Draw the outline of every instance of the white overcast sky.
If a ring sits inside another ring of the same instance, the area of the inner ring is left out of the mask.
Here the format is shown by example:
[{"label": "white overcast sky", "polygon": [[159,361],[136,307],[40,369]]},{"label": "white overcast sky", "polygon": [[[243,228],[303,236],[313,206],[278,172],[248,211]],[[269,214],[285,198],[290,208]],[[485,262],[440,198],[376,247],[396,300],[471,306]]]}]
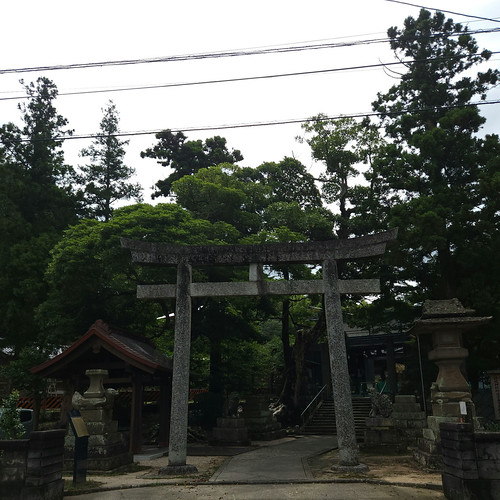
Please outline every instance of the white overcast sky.
[{"label": "white overcast sky", "polygon": [[[418,16],[419,8],[380,0],[352,0],[345,2],[330,0],[274,0],[245,2],[234,0],[141,0],[89,0],[82,2],[63,0],[16,0],[2,3],[0,22],[0,69],[20,68],[132,59],[140,59],[243,49],[266,48],[314,43],[340,42],[383,37],[390,26],[402,27],[406,16]],[[307,145],[298,144],[295,137],[301,133],[300,124],[190,132],[186,129],[307,118],[320,112],[332,116],[371,111],[371,104],[379,91],[385,91],[396,82],[380,69],[365,69],[252,81],[58,97],[56,107],[78,135],[98,132],[102,109],[111,98],[120,112],[120,128],[122,132],[153,131],[167,128],[184,130],[189,139],[204,139],[218,134],[226,137],[230,148],[239,148],[245,158],[241,165],[255,167],[265,161],[279,161],[285,156],[295,156],[311,169],[315,168]],[[190,82],[302,72],[393,62],[394,58],[387,43],[277,54],[107,67],[26,73],[0,74],[0,98],[24,95],[18,79],[30,82],[42,75],[54,80],[60,93],[82,90]],[[168,170],[140,157],[139,152],[155,143],[154,135],[131,137],[125,162],[135,168],[148,202],[152,184],[170,174]],[[500,3],[496,0],[425,0],[422,5],[486,18],[500,18]],[[0,124],[11,121],[19,124],[18,101],[0,99]],[[65,147],[67,161],[74,165],[81,161],[77,152],[91,142],[86,139],[67,141]],[[488,132],[500,133],[499,104],[481,107],[488,120]],[[476,35],[479,47],[500,52],[500,33]],[[458,22],[468,23],[470,29],[500,28],[500,23],[476,20],[458,15],[446,14]],[[488,66],[499,67],[500,55],[493,55]],[[490,99],[500,99],[498,87],[488,95]]]}]

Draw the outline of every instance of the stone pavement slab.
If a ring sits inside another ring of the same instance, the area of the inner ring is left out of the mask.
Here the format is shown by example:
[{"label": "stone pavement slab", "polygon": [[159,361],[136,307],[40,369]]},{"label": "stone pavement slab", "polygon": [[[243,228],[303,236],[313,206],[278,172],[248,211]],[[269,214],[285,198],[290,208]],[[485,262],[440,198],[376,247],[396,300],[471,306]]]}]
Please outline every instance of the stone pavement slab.
[{"label": "stone pavement slab", "polygon": [[337,439],[333,436],[302,436],[273,446],[262,446],[257,449],[231,457],[212,477],[209,481],[216,482],[240,482],[245,483],[257,481],[299,481],[313,478],[312,474],[307,463],[307,458],[330,450],[337,447]]}]

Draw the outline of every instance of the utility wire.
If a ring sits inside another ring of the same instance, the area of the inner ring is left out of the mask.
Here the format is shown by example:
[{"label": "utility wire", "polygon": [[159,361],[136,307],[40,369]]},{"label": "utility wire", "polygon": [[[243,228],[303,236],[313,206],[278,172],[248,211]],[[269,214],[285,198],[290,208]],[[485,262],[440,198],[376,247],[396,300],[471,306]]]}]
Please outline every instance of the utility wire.
[{"label": "utility wire", "polygon": [[130,65],[152,63],[187,61],[194,60],[260,55],[275,54],[334,48],[345,47],[375,43],[385,43],[390,40],[386,37],[379,39],[360,40],[348,42],[305,45],[299,46],[288,46],[265,49],[245,49],[241,50],[191,54],[139,59],[121,60],[81,63],[62,65],[30,67],[20,68],[0,69],[0,74],[7,74],[60,70],[93,68],[96,67]]},{"label": "utility wire", "polygon": [[[211,80],[152,85],[129,87],[62,92],[58,93],[58,96],[68,96],[92,94],[154,89],[215,84],[280,78],[299,76],[306,76],[316,74],[321,74],[346,71],[351,71],[369,69],[399,65],[414,64],[414,63],[440,61],[459,58],[462,56],[449,56],[451,57],[429,58],[418,60],[404,60],[386,63],[380,63],[365,65],[352,66],[328,69],[307,71],[276,74],[234,78]],[[31,96],[22,96],[0,97],[0,101],[17,100],[29,99]],[[467,56],[476,55],[481,55],[480,54],[467,54]],[[491,54],[499,54],[500,52],[491,52]]]},{"label": "utility wire", "polygon": [[[319,118],[315,117],[272,121],[211,126],[191,127],[178,128],[169,130],[174,133],[179,132],[193,132],[223,130],[232,129],[251,128],[312,122],[313,121],[333,121],[348,118],[382,117],[389,116],[401,116],[407,114],[413,114],[430,111],[457,109],[486,105],[500,104],[500,99],[496,100],[481,101],[460,105],[454,105],[422,108],[414,110],[401,110],[397,111],[353,113]],[[164,131],[165,129],[160,130],[125,132],[121,132],[114,134],[105,135],[101,134],[82,134],[67,136],[60,136],[49,139],[40,138],[34,139],[21,139],[13,142],[27,143],[28,142],[63,141],[71,140],[92,139],[103,137],[129,137],[151,135],[155,135]]]},{"label": "utility wire", "polygon": [[461,13],[453,11],[429,7],[424,6],[403,1],[399,0],[386,0],[384,1],[400,4],[416,7],[429,10],[451,14],[475,19],[488,21],[498,23],[500,22],[500,20],[497,19],[478,16]]},{"label": "utility wire", "polygon": [[[389,37],[380,38],[361,40],[356,40],[348,42],[338,42],[322,44],[315,44],[296,46],[285,46],[266,49],[247,49],[231,51],[227,51],[170,56],[154,58],[133,59],[69,64],[65,65],[44,66],[17,68],[0,69],[0,74],[13,74],[33,72],[40,72],[60,70],[82,69],[102,67],[132,65],[167,62],[174,62],[207,59],[248,56],[253,55],[261,55],[276,54],[305,51],[366,45],[377,43],[386,43],[390,41]],[[467,35],[494,32],[498,30],[483,30],[467,31]]]}]

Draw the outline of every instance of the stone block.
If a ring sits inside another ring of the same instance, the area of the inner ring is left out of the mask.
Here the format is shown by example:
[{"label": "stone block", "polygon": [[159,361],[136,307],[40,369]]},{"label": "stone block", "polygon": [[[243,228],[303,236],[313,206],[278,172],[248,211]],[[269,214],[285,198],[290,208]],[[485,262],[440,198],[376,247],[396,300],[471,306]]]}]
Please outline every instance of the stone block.
[{"label": "stone block", "polygon": [[107,422],[87,422],[87,429],[91,435],[101,434],[116,433],[118,429],[118,421],[111,421]]},{"label": "stone block", "polygon": [[395,398],[394,403],[397,404],[407,404],[416,403],[416,396],[414,395],[396,395]]},{"label": "stone block", "polygon": [[408,428],[408,421],[405,419],[394,419],[394,425],[396,428],[404,430]]},{"label": "stone block", "polygon": [[108,422],[112,420],[112,409],[82,409],[80,412],[83,419],[86,423],[93,422]]},{"label": "stone block", "polygon": [[394,422],[392,418],[388,418],[380,416],[376,416],[374,417],[367,417],[365,423],[367,427],[380,427],[393,428],[394,426]]},{"label": "stone block", "polygon": [[477,463],[474,457],[466,459],[467,458],[458,458],[450,456],[447,454],[443,454],[443,465],[447,466],[465,471],[477,471]]},{"label": "stone block", "polygon": [[400,440],[396,432],[392,430],[374,429],[366,429],[364,437],[364,445],[367,446],[382,445],[386,444],[397,445]]},{"label": "stone block", "polygon": [[245,419],[241,418],[222,417],[218,417],[217,420],[217,427],[222,428],[245,428]]},{"label": "stone block", "polygon": [[29,499],[46,500],[62,500],[64,496],[64,479],[60,479],[40,486],[26,487],[23,490],[23,498]]},{"label": "stone block", "polygon": [[447,448],[444,448],[442,441],[441,446],[443,457],[447,457],[454,460],[458,461],[463,460],[476,460],[476,454],[474,448],[467,451]]},{"label": "stone block", "polygon": [[435,469],[442,469],[443,466],[442,461],[442,457],[440,453],[428,453],[420,448],[420,441],[419,443],[419,447],[413,451],[413,457],[420,465]]},{"label": "stone block", "polygon": [[436,440],[436,435],[435,433],[432,429],[428,428],[424,428],[422,431],[422,435],[424,439],[434,441]]},{"label": "stone block", "polygon": [[473,428],[472,423],[464,423],[451,419],[450,420],[444,421],[441,424],[443,430],[448,431],[460,433],[468,433],[472,432]]},{"label": "stone block", "polygon": [[458,420],[462,417],[459,404],[454,402],[452,403],[432,404],[432,412],[433,416],[442,417],[456,417]]},{"label": "stone block", "polygon": [[407,427],[410,429],[422,429],[426,427],[426,420],[424,419],[420,419],[422,420],[408,420],[407,423]]},{"label": "stone block", "polygon": [[[219,426],[212,429],[212,436],[210,440],[210,444],[215,445],[248,445],[250,442],[248,435],[248,428],[240,424],[225,427],[223,426]],[[219,420],[221,424],[228,423],[232,423],[227,420],[236,420],[244,423],[242,419],[227,419],[223,418]]]},{"label": "stone block", "polygon": [[402,412],[396,411],[394,410],[391,414],[391,418],[397,419],[412,420],[425,420],[425,416],[424,412],[420,411],[414,412]]},{"label": "stone block", "polygon": [[245,417],[245,420],[248,427],[256,427],[263,426],[274,423],[275,422],[272,418],[266,417]]},{"label": "stone block", "polygon": [[473,481],[458,477],[447,473],[442,473],[442,479],[443,491],[446,498],[456,500],[469,500],[473,498],[487,498],[483,496],[477,496],[473,490],[477,490]]},{"label": "stone block", "polygon": [[439,425],[446,423],[459,423],[459,417],[452,417],[432,416],[428,416],[427,419],[427,427],[433,430],[438,437],[440,433]]},{"label": "stone block", "polygon": [[500,459],[487,459],[483,460],[478,460],[477,463],[478,474],[481,479],[496,480],[500,480]]},{"label": "stone block", "polygon": [[91,435],[88,440],[89,444],[89,448],[96,447],[105,446],[124,442],[123,434],[116,432],[118,433],[103,434]]},{"label": "stone block", "polygon": [[418,448],[425,453],[430,454],[441,454],[441,449],[439,443],[433,440],[430,440],[423,438],[419,439],[418,440]]},{"label": "stone block", "polygon": [[472,451],[476,454],[475,446],[473,440],[465,440],[461,441],[446,439],[441,436],[441,444],[443,451],[450,452],[455,451],[463,453],[467,452]]}]

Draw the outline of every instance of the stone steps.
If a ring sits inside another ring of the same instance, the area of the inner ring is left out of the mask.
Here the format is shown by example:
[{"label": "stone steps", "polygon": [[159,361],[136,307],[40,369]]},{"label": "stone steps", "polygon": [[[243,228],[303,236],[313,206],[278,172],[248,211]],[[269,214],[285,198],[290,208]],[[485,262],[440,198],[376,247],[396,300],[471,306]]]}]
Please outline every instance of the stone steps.
[{"label": "stone steps", "polygon": [[[303,429],[304,434],[329,435],[336,434],[335,410],[333,400],[328,400],[323,403]],[[365,426],[365,421],[371,411],[371,406],[369,398],[356,397],[352,399],[354,420],[356,435],[359,438],[363,438]]]}]

